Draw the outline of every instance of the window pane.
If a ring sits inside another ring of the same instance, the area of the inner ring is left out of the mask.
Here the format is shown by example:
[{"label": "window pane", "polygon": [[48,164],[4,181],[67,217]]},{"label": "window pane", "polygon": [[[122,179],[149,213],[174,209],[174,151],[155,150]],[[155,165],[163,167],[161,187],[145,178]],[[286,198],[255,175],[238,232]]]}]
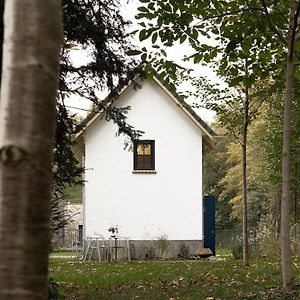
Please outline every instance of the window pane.
[{"label": "window pane", "polygon": [[139,144],[137,147],[137,154],[140,155],[150,155],[151,153],[151,145],[149,144]]},{"label": "window pane", "polygon": [[143,168],[147,169],[151,168],[151,155],[138,155],[137,158],[137,166],[139,169],[143,169]]},{"label": "window pane", "polygon": [[139,170],[154,170],[155,168],[155,163],[154,158],[155,160],[154,154],[155,150],[154,145],[154,140],[143,140],[139,141],[136,141],[134,147],[134,169]]}]

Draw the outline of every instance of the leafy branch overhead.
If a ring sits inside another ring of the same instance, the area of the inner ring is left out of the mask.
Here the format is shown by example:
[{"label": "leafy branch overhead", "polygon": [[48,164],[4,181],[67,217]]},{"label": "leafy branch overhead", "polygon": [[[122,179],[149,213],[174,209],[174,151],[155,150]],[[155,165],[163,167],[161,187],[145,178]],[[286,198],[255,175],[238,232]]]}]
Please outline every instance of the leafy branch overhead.
[{"label": "leafy branch overhead", "polygon": [[[250,0],[246,1],[236,0],[221,1],[217,0],[208,1],[202,0],[197,1],[185,0],[178,2],[174,0],[163,1],[141,0],[142,6],[137,17],[141,22],[140,40],[150,39],[154,44],[152,53],[156,49],[156,54],[143,54],[150,62],[152,57],[165,54],[167,48],[174,45],[186,43],[191,47],[191,53],[184,58],[187,62],[192,60],[195,64],[212,65],[216,74],[222,78],[229,88],[233,88],[240,96],[232,98],[237,104],[241,99],[243,114],[243,129],[242,140],[244,161],[243,166],[244,174],[246,174],[246,156],[247,128],[251,119],[251,114],[256,113],[264,100],[268,97],[284,92],[283,144],[282,159],[282,190],[281,213],[281,241],[283,288],[290,291],[292,283],[291,253],[289,231],[290,189],[290,177],[291,169],[290,164],[291,124],[294,83],[297,83],[299,74],[295,67],[299,59],[300,34],[299,25],[300,1],[296,0],[288,1]],[[243,180],[243,193],[246,197],[246,178]],[[253,97],[262,90],[266,97]],[[231,110],[233,106],[231,102],[227,101],[226,106]],[[243,209],[246,211],[246,201],[243,201],[244,205]],[[247,212],[243,217],[246,224]],[[247,230],[243,230],[243,235],[247,235]],[[235,118],[229,118],[230,123]],[[235,110],[239,111],[239,104]]]},{"label": "leafy branch overhead", "polygon": [[[63,0],[64,30],[65,42],[61,51],[60,68],[60,85],[57,100],[57,140],[56,138],[54,176],[57,187],[75,183],[80,177],[81,169],[77,167],[77,162],[71,150],[71,135],[80,129],[78,122],[69,112],[65,104],[66,99],[73,95],[79,96],[83,100],[91,101],[91,111],[107,110],[100,92],[105,92],[112,97],[117,97],[116,89],[117,85],[125,84],[135,76],[134,70],[138,63],[125,53],[135,51],[125,30],[129,24],[121,16],[119,11],[120,1],[96,0],[82,1],[72,0]],[[126,111],[115,111],[110,110],[105,112],[106,119],[111,120],[118,125],[120,133],[125,132],[133,136],[140,133],[126,122]],[[81,48],[88,57],[80,62],[80,65],[74,65],[71,60],[71,53]]]}]

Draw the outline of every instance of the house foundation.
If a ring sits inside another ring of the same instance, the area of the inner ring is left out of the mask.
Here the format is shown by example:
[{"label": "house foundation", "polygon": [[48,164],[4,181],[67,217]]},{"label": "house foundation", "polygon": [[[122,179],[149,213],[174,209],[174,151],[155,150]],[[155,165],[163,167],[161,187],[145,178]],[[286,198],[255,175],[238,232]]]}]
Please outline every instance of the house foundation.
[{"label": "house foundation", "polygon": [[198,254],[200,253],[201,249],[203,249],[203,240],[131,240],[129,246],[130,244],[130,257],[133,261],[134,259],[139,260],[164,259],[179,258],[186,258],[191,255]]},{"label": "house foundation", "polygon": [[156,240],[127,240],[125,244],[121,239],[116,242],[112,240],[90,239],[85,241],[84,253],[85,252],[83,259],[86,260],[111,261],[141,260],[158,260],[184,258],[184,259],[194,255],[198,255],[203,249],[203,240],[168,240],[164,239]]}]

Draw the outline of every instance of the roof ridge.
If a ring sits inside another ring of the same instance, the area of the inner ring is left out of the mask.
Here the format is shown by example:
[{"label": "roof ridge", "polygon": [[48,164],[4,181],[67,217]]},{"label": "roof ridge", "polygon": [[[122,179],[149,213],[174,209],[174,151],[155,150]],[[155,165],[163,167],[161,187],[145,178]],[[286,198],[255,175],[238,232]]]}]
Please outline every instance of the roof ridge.
[{"label": "roof ridge", "polygon": [[[128,80],[124,80],[116,86],[110,94],[105,97],[105,99],[100,102],[97,109],[88,114],[79,125],[79,132],[75,136],[75,141],[93,121],[95,119],[103,113],[106,107],[108,107],[113,104],[113,102],[119,98],[119,97],[132,83],[135,84],[134,82],[137,78],[141,78],[142,80],[147,79],[144,72],[146,65],[144,65],[143,68],[139,67],[133,70],[132,74],[136,74],[132,78]],[[182,108],[188,111],[188,112],[200,126],[204,128],[211,136],[211,138],[218,136],[214,131],[194,110],[178,93],[168,86],[167,82],[158,74],[154,68],[150,66],[153,71],[153,75],[168,92],[178,101]]]}]

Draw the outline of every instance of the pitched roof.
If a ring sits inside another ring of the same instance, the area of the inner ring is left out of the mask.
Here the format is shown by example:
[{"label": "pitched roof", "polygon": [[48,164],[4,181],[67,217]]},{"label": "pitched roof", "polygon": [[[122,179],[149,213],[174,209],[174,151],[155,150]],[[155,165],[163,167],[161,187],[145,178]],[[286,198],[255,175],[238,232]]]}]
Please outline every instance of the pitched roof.
[{"label": "pitched roof", "polygon": [[[209,145],[214,144],[217,134],[210,128],[206,122],[202,120],[200,116],[186,103],[182,97],[175,92],[170,90],[167,85],[163,80],[159,79],[159,77],[155,72],[153,78],[153,79],[169,96],[190,118],[202,131],[205,144]],[[75,140],[79,138],[84,132],[104,111],[104,107],[110,106],[114,101],[118,99],[123,92],[141,75],[139,74],[132,80],[131,80],[126,84],[117,87],[114,92],[115,96],[111,97],[109,96],[104,99],[101,104],[103,108],[98,111],[93,111],[89,114],[87,116],[80,124],[82,129],[75,135]]]}]

